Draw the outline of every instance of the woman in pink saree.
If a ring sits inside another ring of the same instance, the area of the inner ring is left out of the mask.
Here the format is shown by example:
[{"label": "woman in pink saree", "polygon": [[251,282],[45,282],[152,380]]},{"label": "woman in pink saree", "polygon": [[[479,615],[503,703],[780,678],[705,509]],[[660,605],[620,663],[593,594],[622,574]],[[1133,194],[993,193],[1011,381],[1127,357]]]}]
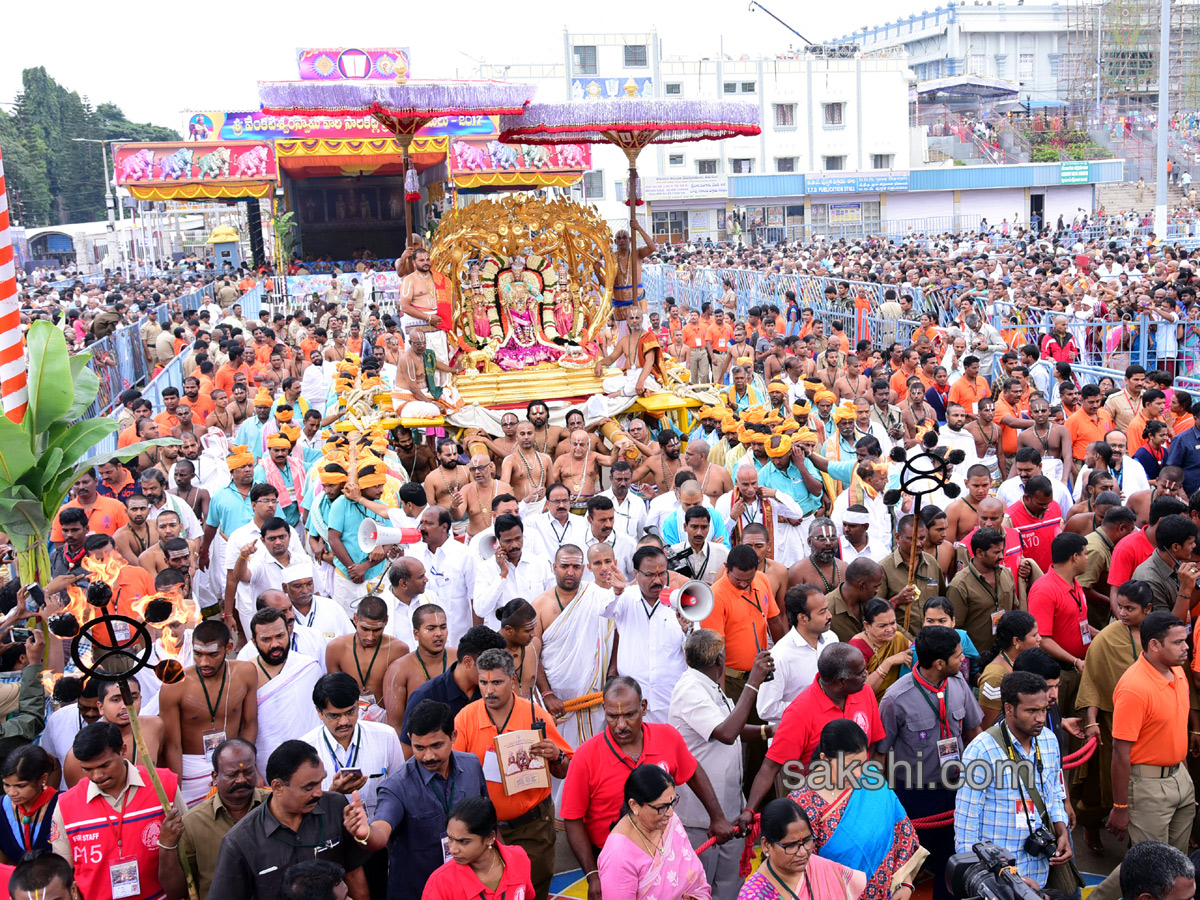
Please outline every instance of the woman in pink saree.
[{"label": "woman in pink saree", "polygon": [[649,764],[636,767],[626,779],[622,814],[612,829],[598,860],[598,871],[603,896],[628,900],[710,900],[711,892],[700,862],[689,842],[683,825],[672,812],[679,799],[672,776],[658,766]]},{"label": "woman in pink saree", "polygon": [[744,882],[737,900],[858,900],[865,888],[867,879],[865,873],[816,856],[814,837],[806,812],[791,799],[781,798],[767,803],[761,814],[762,854],[763,860],[756,873]]}]

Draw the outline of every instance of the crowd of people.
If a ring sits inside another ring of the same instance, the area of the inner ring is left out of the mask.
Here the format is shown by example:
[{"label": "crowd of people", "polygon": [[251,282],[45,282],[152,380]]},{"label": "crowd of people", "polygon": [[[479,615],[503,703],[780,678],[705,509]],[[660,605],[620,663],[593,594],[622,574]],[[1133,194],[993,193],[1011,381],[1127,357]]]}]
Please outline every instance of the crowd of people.
[{"label": "crowd of people", "polygon": [[[7,631],[0,766],[5,788],[0,844],[13,897],[416,898],[549,896],[560,829],[594,900],[604,897],[909,900],[926,878],[936,899],[953,896],[944,876],[951,857],[990,841],[1011,856],[1025,888],[1055,899],[1077,893],[1076,840],[1117,864],[1095,896],[1165,899],[1190,878],[1200,711],[1189,622],[1199,599],[1200,441],[1188,392],[1177,387],[1195,294],[1188,255],[1161,246],[1064,246],[1018,232],[1002,246],[980,239],[659,251],[699,300],[671,302],[603,337],[606,360],[657,372],[670,354],[712,398],[676,419],[650,413],[586,416],[583,406],[539,401],[496,411],[495,433],[358,417],[353,396],[382,389],[433,400],[445,378],[421,319],[420,259],[400,322],[364,291],[241,316],[238,279],[223,280],[200,310],[178,308],[182,284],[106,285],[28,304],[96,312],[81,344],[109,311],[134,324],[133,298],[171,305],[169,327],[141,335],[153,362],[183,356],[183,385],[160,390],[161,406],[131,388],[119,397],[120,446],[169,436],[180,440],[83,474],[50,534],[52,580],[38,588],[10,579],[0,591],[2,629],[84,607],[99,581],[111,588],[114,611],[141,621],[152,599],[171,599],[172,617],[152,625],[152,662],[178,660],[182,678],[150,665],[129,681],[141,740],[116,679],[52,673],[42,628]],[[1081,384],[1072,366],[1095,348],[1095,321],[1121,321],[1128,310],[1154,318],[1153,365],[1130,363],[1106,382]],[[871,337],[853,341],[854,283],[876,281],[884,292]],[[790,275],[826,275],[826,303],[815,311],[791,294]],[[739,270],[777,281],[773,298],[739,296]],[[917,488],[904,467],[932,459],[939,478]],[[751,872],[742,865],[746,843],[760,853]]]}]

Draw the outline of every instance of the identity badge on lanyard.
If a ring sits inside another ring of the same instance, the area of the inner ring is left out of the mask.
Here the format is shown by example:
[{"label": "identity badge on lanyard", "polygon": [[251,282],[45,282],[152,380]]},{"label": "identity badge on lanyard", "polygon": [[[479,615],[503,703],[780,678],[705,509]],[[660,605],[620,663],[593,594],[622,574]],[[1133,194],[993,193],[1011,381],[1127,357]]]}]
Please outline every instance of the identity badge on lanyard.
[{"label": "identity badge on lanyard", "polygon": [[105,811],[108,826],[115,830],[118,856],[109,866],[111,895],[114,899],[141,896],[140,881],[137,858],[123,855],[123,826],[126,809],[130,795],[135,791],[130,787],[124,798],[119,815],[115,820]]}]

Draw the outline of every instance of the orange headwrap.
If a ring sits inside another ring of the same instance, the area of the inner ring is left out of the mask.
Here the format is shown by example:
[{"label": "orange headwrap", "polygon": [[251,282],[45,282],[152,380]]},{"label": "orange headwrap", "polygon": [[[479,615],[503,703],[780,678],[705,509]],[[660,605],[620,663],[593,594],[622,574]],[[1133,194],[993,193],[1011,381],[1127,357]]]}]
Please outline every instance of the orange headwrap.
[{"label": "orange headwrap", "polygon": [[783,383],[779,381],[772,381],[768,386],[768,393],[773,393],[777,392],[787,394],[787,386]]},{"label": "orange headwrap", "polygon": [[345,483],[348,477],[343,464],[330,461],[319,469],[319,477],[322,484],[334,484]]},{"label": "orange headwrap", "polygon": [[273,398],[265,387],[260,387],[257,392],[252,403],[256,407],[260,407],[264,406],[269,407],[273,405]]},{"label": "orange headwrap", "polygon": [[252,453],[250,453],[246,445],[231,446],[231,453],[227,458],[227,463],[228,467],[231,472],[244,466],[249,465],[254,465],[255,461]]},{"label": "orange headwrap", "polygon": [[278,422],[288,423],[294,418],[294,412],[291,408],[286,410],[280,409],[276,410],[275,417]]},{"label": "orange headwrap", "polygon": [[280,448],[291,451],[292,443],[287,436],[281,433],[277,433],[269,437],[266,442],[267,449],[275,449]]},{"label": "orange headwrap", "polygon": [[299,426],[292,425],[290,426],[283,426],[279,428],[279,432],[287,437],[293,445],[299,440],[301,434],[301,430]]},{"label": "orange headwrap", "polygon": [[739,432],[740,424],[731,414],[721,418],[721,430],[723,434],[729,434]]},{"label": "orange headwrap", "polygon": [[768,456],[772,458],[781,458],[790,454],[792,445],[792,438],[786,435],[772,435],[766,443],[766,451]]},{"label": "orange headwrap", "polygon": [[358,477],[358,485],[363,488],[385,485],[387,476],[387,467],[381,461],[379,463],[359,468]]},{"label": "orange headwrap", "polygon": [[836,403],[836,396],[831,391],[825,390],[819,390],[814,397],[814,402],[818,404],[825,401],[829,401],[831,403]]},{"label": "orange headwrap", "polygon": [[792,409],[794,415],[798,416],[807,415],[811,412],[812,406],[810,402],[798,402],[793,404]]},{"label": "orange headwrap", "polygon": [[794,443],[816,443],[819,439],[816,433],[812,429],[802,428],[792,437]]},{"label": "orange headwrap", "polygon": [[852,420],[856,419],[856,409],[853,403],[844,403],[834,409],[832,417],[835,423],[847,420]]}]

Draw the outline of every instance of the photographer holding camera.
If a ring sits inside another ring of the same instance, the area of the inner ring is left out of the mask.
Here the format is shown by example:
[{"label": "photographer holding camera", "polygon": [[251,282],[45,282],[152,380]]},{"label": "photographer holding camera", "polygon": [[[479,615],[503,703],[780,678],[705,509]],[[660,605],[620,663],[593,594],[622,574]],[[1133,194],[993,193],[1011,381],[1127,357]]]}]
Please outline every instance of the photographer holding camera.
[{"label": "photographer holding camera", "polygon": [[[955,849],[961,853],[972,849],[978,841],[990,840],[1015,857],[1017,870],[1028,885],[1039,890],[1048,885],[1052,867],[1066,866],[1073,858],[1065,808],[1060,751],[1054,734],[1045,728],[1049,703],[1047,683],[1041,676],[1028,672],[1011,672],[1000,682],[1004,720],[981,733],[967,746],[962,759],[968,770],[962,787],[955,796]],[[986,765],[986,773],[980,771],[977,761]]]}]

